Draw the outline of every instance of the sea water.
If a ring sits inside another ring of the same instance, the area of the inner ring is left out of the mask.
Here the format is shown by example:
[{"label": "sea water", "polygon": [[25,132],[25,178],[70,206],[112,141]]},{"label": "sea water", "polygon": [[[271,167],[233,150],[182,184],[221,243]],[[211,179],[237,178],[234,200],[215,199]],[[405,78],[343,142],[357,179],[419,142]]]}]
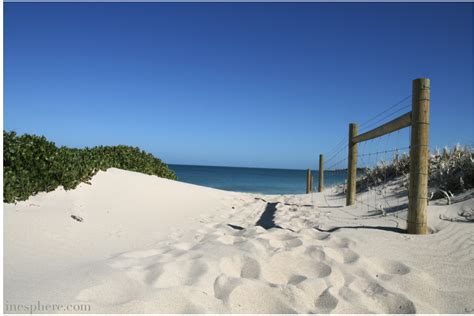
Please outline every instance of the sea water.
[{"label": "sea water", "polygon": [[[205,166],[183,165],[177,165],[169,164],[169,166],[176,174],[179,181],[214,188],[231,191],[256,193],[271,194],[303,194],[306,190],[306,170],[282,169],[253,168],[231,167]],[[324,176],[325,187],[343,183],[347,176],[347,172],[333,171],[325,171]],[[318,170],[312,170],[314,190],[318,189]]]}]

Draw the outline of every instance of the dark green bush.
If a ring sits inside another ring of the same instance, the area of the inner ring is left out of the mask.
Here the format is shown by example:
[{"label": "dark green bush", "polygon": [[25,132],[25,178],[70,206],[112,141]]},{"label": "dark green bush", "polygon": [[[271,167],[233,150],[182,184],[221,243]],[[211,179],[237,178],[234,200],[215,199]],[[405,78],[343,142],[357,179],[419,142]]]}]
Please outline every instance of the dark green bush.
[{"label": "dark green bush", "polygon": [[42,136],[28,135],[17,136],[15,132],[9,132],[3,131],[4,141],[4,168],[3,172],[4,178],[4,201],[9,203],[21,200],[25,200],[30,196],[42,191],[49,192],[61,185],[67,190],[75,188],[79,183],[87,181],[100,170],[105,170],[112,167],[153,175],[174,180],[177,176],[162,161],[151,154],[145,152],[136,147],[122,146],[102,146],[80,149],[63,147],[59,148]]}]

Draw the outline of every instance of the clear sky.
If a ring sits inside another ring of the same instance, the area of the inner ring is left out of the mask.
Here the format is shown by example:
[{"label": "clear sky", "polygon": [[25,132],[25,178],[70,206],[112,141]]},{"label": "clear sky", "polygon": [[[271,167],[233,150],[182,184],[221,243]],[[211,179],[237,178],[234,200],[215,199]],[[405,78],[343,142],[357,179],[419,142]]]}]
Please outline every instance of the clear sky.
[{"label": "clear sky", "polygon": [[473,69],[473,4],[345,3],[254,4],[250,3],[136,3],[4,3],[4,129],[43,135],[60,145],[75,147],[122,144],[138,146],[171,163],[213,165],[300,168],[316,165],[318,155],[329,150],[347,135],[348,122],[363,122],[385,108],[411,94],[411,80],[420,77],[430,77],[432,89],[430,142],[432,146],[452,145],[457,142],[472,144],[474,140]]}]

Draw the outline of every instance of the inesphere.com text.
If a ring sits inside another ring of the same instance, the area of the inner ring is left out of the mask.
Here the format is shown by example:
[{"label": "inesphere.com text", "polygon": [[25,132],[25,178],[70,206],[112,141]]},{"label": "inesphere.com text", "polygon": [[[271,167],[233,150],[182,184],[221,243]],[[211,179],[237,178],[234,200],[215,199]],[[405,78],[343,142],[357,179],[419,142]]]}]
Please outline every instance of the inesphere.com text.
[{"label": "inesphere.com text", "polygon": [[90,304],[45,304],[39,301],[35,303],[27,303],[29,304],[21,303],[13,303],[5,302],[4,307],[4,312],[7,313],[15,312],[18,313],[28,313],[32,314],[35,313],[42,313],[65,312],[90,312]]}]

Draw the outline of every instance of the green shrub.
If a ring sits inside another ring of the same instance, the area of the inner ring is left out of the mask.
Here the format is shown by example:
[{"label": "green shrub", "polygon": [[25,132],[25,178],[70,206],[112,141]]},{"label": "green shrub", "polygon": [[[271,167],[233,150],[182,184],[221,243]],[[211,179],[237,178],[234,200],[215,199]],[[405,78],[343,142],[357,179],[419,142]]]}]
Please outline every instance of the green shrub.
[{"label": "green shrub", "polygon": [[42,136],[28,135],[17,136],[15,132],[9,132],[3,131],[4,141],[4,168],[3,172],[4,178],[4,201],[9,203],[26,199],[30,196],[40,192],[49,192],[61,185],[67,190],[75,188],[79,183],[87,181],[100,170],[105,170],[112,167],[133,171],[175,180],[177,176],[162,161],[151,154],[145,152],[136,147],[122,146],[102,146],[80,149],[63,147],[59,148]]}]

